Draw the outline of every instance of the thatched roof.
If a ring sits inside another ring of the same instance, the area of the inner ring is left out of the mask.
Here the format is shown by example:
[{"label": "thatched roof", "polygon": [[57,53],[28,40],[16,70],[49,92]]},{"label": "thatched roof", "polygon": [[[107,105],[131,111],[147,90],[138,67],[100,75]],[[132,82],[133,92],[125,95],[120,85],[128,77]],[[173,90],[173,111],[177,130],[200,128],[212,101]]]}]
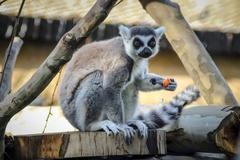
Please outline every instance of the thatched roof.
[{"label": "thatched roof", "polygon": [[[228,32],[240,32],[240,1],[238,0],[173,0],[181,5],[182,11],[184,15],[191,25],[195,30],[205,30]],[[85,14],[93,4],[96,0],[39,0],[26,0],[22,15],[26,17],[36,17],[48,19],[72,19],[76,18],[80,16],[84,16]],[[108,23],[121,23],[133,25],[134,24],[145,24],[156,25],[156,23],[152,20],[150,16],[146,14],[137,0],[125,0],[114,8],[110,15],[105,22]],[[0,6],[0,14],[15,16],[17,12],[21,2],[20,0],[9,0]]]},{"label": "thatched roof", "polygon": [[[38,17],[48,19],[72,19],[84,16],[94,3],[97,0],[39,0],[26,0],[23,10],[21,15],[27,17]],[[125,0],[114,8],[109,16],[105,22],[108,23],[119,23],[134,24],[145,23],[150,24],[154,24],[154,21],[146,13],[142,8],[140,4],[135,0]],[[0,13],[7,15],[16,15],[19,7],[21,3],[21,0],[9,0],[3,4],[0,8]]]}]

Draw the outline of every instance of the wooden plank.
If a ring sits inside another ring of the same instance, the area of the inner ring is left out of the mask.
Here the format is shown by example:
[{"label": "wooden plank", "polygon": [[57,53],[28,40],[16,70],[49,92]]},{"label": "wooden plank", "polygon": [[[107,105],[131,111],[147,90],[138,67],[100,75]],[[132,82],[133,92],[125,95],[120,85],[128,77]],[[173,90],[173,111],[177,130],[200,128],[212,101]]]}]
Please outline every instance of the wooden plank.
[{"label": "wooden plank", "polygon": [[15,154],[18,159],[27,159],[50,158],[63,158],[84,157],[107,156],[114,156],[137,155],[162,155],[166,154],[166,133],[162,130],[150,130],[148,139],[141,139],[136,135],[131,145],[126,145],[122,134],[115,136],[108,136],[103,132],[72,132],[58,133],[29,135],[15,136],[14,141]]}]

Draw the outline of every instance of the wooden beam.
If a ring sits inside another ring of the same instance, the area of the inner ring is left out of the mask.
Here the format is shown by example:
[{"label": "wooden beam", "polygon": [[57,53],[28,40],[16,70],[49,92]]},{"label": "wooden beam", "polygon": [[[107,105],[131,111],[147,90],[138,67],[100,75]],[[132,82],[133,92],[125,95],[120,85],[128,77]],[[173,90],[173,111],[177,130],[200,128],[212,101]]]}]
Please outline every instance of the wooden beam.
[{"label": "wooden beam", "polygon": [[112,136],[108,136],[103,132],[71,132],[59,133],[31,135],[15,136],[14,141],[15,156],[19,159],[26,159],[57,158],[62,158],[85,157],[108,156],[149,155],[162,155],[166,154],[166,136],[164,131],[160,130],[150,130],[148,139],[139,139],[137,135],[135,136],[132,145],[126,145],[124,141],[124,137],[122,135]]}]

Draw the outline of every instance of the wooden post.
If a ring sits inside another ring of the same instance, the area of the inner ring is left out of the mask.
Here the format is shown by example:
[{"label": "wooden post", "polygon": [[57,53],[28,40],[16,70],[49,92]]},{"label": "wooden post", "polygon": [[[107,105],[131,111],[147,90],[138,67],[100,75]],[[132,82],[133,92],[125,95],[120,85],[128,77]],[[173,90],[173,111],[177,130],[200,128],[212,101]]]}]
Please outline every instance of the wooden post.
[{"label": "wooden post", "polygon": [[150,130],[148,139],[139,139],[137,135],[135,136],[132,145],[126,145],[123,135],[109,136],[104,132],[71,132],[51,134],[35,135],[28,135],[18,136],[14,137],[14,149],[16,152],[14,155],[19,159],[46,159],[84,157],[112,156],[120,156],[143,155],[161,155],[166,154],[166,147],[165,132],[161,130]]},{"label": "wooden post", "polygon": [[158,24],[166,27],[166,36],[168,40],[179,57],[188,73],[193,79],[195,83],[199,88],[204,98],[208,104],[227,105],[236,105],[237,101],[225,80],[206,50],[190,27],[186,20],[184,18],[180,10],[180,8],[177,4],[172,2],[169,0],[139,0],[143,7]]}]

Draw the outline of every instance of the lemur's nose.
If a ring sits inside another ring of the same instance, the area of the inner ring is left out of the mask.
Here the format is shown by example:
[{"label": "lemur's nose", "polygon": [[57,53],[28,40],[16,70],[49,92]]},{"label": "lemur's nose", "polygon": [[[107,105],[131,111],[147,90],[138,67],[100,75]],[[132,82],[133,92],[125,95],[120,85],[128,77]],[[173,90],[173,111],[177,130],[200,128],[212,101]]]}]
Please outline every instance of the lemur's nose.
[{"label": "lemur's nose", "polygon": [[144,58],[147,58],[151,56],[152,52],[148,47],[145,47],[139,55],[140,56]]}]

